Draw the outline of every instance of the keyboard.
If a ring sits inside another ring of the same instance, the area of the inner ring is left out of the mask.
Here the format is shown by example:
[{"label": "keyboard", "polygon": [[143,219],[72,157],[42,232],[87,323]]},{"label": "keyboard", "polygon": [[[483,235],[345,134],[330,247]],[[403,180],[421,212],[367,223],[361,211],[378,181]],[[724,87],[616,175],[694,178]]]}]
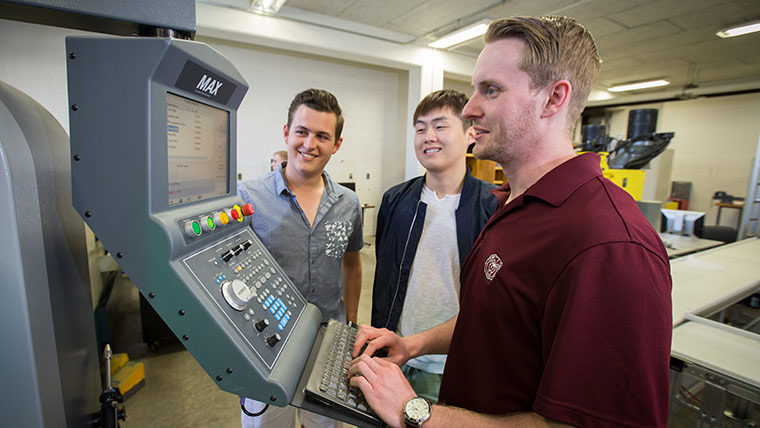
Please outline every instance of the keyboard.
[{"label": "keyboard", "polygon": [[355,336],[358,330],[358,325],[353,323],[344,323],[330,319],[305,391],[306,396],[321,403],[346,412],[370,423],[379,426],[384,424],[366,402],[359,388],[350,386],[347,374],[351,363]]}]

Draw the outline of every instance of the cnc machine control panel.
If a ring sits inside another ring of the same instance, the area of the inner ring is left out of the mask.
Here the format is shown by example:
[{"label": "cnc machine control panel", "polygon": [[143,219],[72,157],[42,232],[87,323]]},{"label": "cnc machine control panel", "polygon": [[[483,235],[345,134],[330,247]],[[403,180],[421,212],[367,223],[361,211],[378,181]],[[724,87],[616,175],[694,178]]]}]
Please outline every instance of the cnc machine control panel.
[{"label": "cnc machine control panel", "polygon": [[72,200],[75,208],[167,325],[222,390],[279,406],[289,405],[294,396],[322,320],[318,308],[308,303],[251,230],[249,216],[254,215],[254,207],[242,203],[236,192],[237,160],[237,110],[247,90],[247,83],[228,60],[204,43],[168,38],[71,37],[66,40],[70,112]]},{"label": "cnc machine control panel", "polygon": [[277,345],[286,341],[306,306],[306,302],[285,274],[248,227],[212,246],[205,248],[182,259],[179,268],[185,269],[215,303],[224,314],[229,324],[235,328],[267,366],[270,371],[283,348]]}]

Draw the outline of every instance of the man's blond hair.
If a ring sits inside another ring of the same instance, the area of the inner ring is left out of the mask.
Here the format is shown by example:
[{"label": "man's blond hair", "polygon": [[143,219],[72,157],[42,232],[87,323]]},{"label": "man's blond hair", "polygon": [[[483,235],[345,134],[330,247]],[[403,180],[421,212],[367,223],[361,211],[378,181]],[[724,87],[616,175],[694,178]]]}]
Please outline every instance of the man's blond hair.
[{"label": "man's blond hair", "polygon": [[543,89],[562,79],[568,80],[573,88],[567,115],[567,130],[571,131],[575,122],[583,110],[590,92],[598,77],[601,65],[601,60],[594,40],[589,31],[572,18],[560,16],[546,16],[544,17],[514,17],[498,20],[491,23],[484,37],[486,44],[508,38],[517,38],[526,42],[526,51],[521,62],[521,69],[529,75],[532,90]]}]

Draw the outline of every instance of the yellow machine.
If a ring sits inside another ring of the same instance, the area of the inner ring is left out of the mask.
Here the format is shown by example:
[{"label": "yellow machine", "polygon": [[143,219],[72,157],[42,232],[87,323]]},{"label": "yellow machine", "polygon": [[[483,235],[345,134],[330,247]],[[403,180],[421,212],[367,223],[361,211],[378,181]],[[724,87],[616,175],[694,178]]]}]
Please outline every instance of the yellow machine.
[{"label": "yellow machine", "polygon": [[644,170],[638,169],[610,169],[607,162],[607,156],[610,154],[606,152],[599,152],[601,159],[601,169],[604,176],[625,190],[637,201],[642,199],[645,174]]}]

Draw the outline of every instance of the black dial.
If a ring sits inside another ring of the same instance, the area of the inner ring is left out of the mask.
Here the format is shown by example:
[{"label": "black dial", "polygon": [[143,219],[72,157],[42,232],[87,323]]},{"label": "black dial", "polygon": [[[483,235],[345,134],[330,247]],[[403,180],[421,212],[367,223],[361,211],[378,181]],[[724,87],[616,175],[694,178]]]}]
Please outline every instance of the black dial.
[{"label": "black dial", "polygon": [[255,328],[260,332],[264,330],[265,328],[269,326],[269,320],[265,318],[264,318],[255,323]]},{"label": "black dial", "polygon": [[275,333],[267,337],[267,342],[270,346],[274,346],[281,340],[281,336],[279,334]]}]

